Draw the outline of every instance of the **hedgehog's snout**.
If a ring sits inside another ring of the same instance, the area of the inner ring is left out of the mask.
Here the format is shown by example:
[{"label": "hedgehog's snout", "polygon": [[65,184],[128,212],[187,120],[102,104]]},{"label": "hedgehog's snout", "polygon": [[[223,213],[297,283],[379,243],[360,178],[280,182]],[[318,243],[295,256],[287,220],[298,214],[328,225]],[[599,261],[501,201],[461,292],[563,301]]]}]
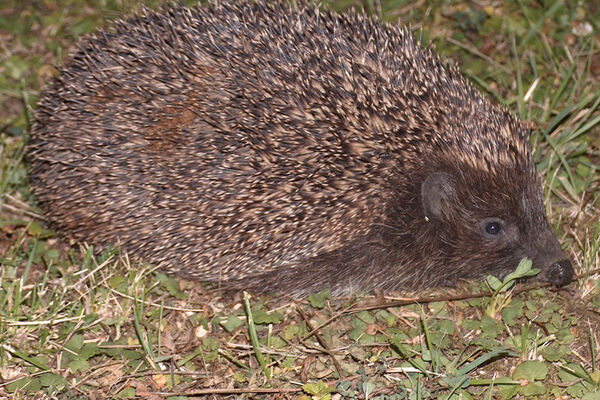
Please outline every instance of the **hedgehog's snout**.
[{"label": "hedgehog's snout", "polygon": [[547,279],[553,286],[558,287],[563,286],[571,282],[574,272],[571,262],[567,258],[551,265],[546,274]]}]

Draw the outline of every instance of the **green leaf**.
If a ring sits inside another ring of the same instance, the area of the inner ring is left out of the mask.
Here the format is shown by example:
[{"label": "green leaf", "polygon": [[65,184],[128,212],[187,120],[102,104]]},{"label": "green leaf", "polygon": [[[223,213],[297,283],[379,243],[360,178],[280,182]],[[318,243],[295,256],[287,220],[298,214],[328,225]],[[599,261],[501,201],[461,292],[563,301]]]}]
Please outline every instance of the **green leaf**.
[{"label": "green leaf", "polygon": [[90,367],[90,365],[88,361],[84,360],[74,360],[68,364],[68,368],[74,373],[78,372],[76,371],[82,371],[80,372],[87,371]]},{"label": "green leaf", "polygon": [[598,386],[600,383],[600,370],[595,370],[594,372],[590,373],[590,377],[596,386]]},{"label": "green leaf", "polygon": [[66,379],[61,375],[54,373],[45,373],[40,376],[40,382],[42,386],[47,387],[51,386],[55,388],[60,389],[64,388],[66,384]]},{"label": "green leaf", "polygon": [[293,338],[298,335],[301,330],[300,326],[296,325],[288,325],[283,328],[283,334],[285,339],[289,341]]},{"label": "green leaf", "polygon": [[486,280],[490,287],[495,291],[499,289],[501,287],[502,283],[498,278],[492,275],[488,275],[486,278]]},{"label": "green leaf", "polygon": [[504,279],[500,285],[498,280],[493,278],[487,277],[487,281],[495,292],[504,292],[508,290],[514,283],[517,279],[534,276],[539,273],[539,269],[532,269],[532,260],[525,258],[523,258],[520,262],[515,270],[507,275]]},{"label": "green leaf", "polygon": [[87,360],[92,357],[98,354],[99,354],[100,350],[97,344],[95,343],[86,343],[88,344],[84,344],[77,354],[76,359],[83,360]]},{"label": "green leaf", "polygon": [[94,313],[91,313],[84,316],[83,320],[87,325],[89,325],[97,321],[98,319],[98,314]]},{"label": "green leaf", "polygon": [[446,319],[442,319],[435,323],[434,326],[436,330],[436,333],[438,333],[444,336],[451,336],[454,334],[456,327],[453,321]]},{"label": "green leaf", "polygon": [[22,379],[19,379],[10,383],[5,386],[7,391],[10,393],[12,393],[18,390],[25,390],[29,392],[38,392],[41,388],[41,384],[39,378],[28,376]]},{"label": "green leaf", "polygon": [[365,398],[370,398],[370,394],[376,389],[375,384],[372,383],[367,381],[362,384],[362,390],[365,396]]},{"label": "green leaf", "polygon": [[219,347],[219,343],[215,338],[210,336],[207,336],[202,339],[202,344],[203,348],[209,351],[214,351],[218,349]]},{"label": "green leaf", "polygon": [[376,322],[372,315],[367,311],[362,311],[356,314],[358,318],[362,321],[367,324],[373,324]]},{"label": "green leaf", "polygon": [[473,400],[473,398],[471,394],[466,391],[462,390],[460,390],[452,395],[449,399],[450,400]]},{"label": "green leaf", "polygon": [[352,389],[352,382],[347,380],[345,381],[339,382],[336,386],[337,392],[342,396],[344,396],[344,398],[355,398],[356,396],[355,392]]},{"label": "green leaf", "polygon": [[517,322],[517,320],[523,316],[523,302],[519,300],[513,300],[509,306],[502,308],[501,313],[502,319],[505,324],[509,326],[514,326]]},{"label": "green leaf", "polygon": [[108,279],[107,283],[109,287],[120,292],[125,293],[127,292],[128,287],[127,280],[124,276],[120,275],[116,275]]},{"label": "green leaf", "polygon": [[550,347],[546,347],[542,352],[542,355],[546,361],[550,362],[554,362],[558,361],[562,358],[567,354],[570,352],[564,350],[566,349],[562,346],[557,349],[557,348],[553,346],[548,346]]},{"label": "green leaf", "polygon": [[462,327],[467,330],[471,330],[473,331],[481,328],[481,321],[473,320],[469,319],[465,319],[462,323]]},{"label": "green leaf", "polygon": [[584,162],[579,162],[576,167],[575,170],[577,174],[578,175],[585,178],[589,176],[592,170],[588,165],[589,163],[590,165],[590,160],[585,157],[580,157],[577,159]]},{"label": "green leaf", "polygon": [[523,258],[518,265],[516,269],[512,273],[508,274],[505,280],[511,279],[515,279],[527,277],[536,275],[539,271],[539,269],[532,269],[532,260],[527,258]]},{"label": "green leaf", "polygon": [[308,296],[308,300],[312,307],[320,309],[324,307],[325,301],[326,300],[331,298],[331,293],[329,289],[325,289],[325,290],[319,292],[315,294],[311,294]]},{"label": "green leaf", "polygon": [[403,357],[408,358],[412,356],[412,352],[411,352],[407,349],[403,343],[405,339],[405,335],[395,335],[395,336],[391,338],[390,342],[392,345],[395,351],[396,351]]},{"label": "green leaf", "polygon": [[162,285],[169,294],[177,299],[182,300],[186,298],[187,294],[180,290],[179,282],[177,279],[173,278],[161,273],[160,272],[157,276]]},{"label": "green leaf", "polygon": [[591,393],[588,393],[583,396],[581,400],[600,400],[600,392],[595,392]]},{"label": "green leaf", "polygon": [[118,393],[117,392],[116,398],[123,399],[131,399],[136,397],[136,392],[135,388],[129,387],[122,390]]},{"label": "green leaf", "polygon": [[29,226],[28,231],[29,234],[35,237],[42,238],[46,237],[52,234],[52,231],[50,230],[45,229],[42,227],[36,222],[32,222]]},{"label": "green leaf", "polygon": [[129,350],[125,349],[127,350],[123,350],[118,353],[119,354],[125,359],[130,360],[137,360],[141,359],[145,356],[144,355],[141,351],[133,350]]},{"label": "green leaf", "polygon": [[385,310],[380,310],[375,313],[375,316],[376,320],[383,321],[388,327],[392,327],[396,322],[398,318],[394,315]]},{"label": "green leaf", "polygon": [[47,260],[56,261],[59,257],[60,254],[58,250],[53,248],[46,251],[45,256],[45,257]]},{"label": "green leaf", "polygon": [[569,396],[576,398],[580,398],[587,394],[588,392],[587,388],[580,382],[578,382],[574,384],[570,384],[567,388],[566,391]]},{"label": "green leaf", "polygon": [[284,320],[284,316],[282,313],[278,312],[267,313],[261,310],[252,310],[252,316],[255,324],[276,324]]},{"label": "green leaf", "polygon": [[[369,323],[373,323],[371,322],[365,321],[359,318],[355,318],[352,320],[352,324],[355,328],[348,332],[348,337],[361,343],[371,343],[375,341],[373,335],[366,334],[366,329]],[[373,321],[373,319],[369,314],[368,320]]]},{"label": "green leaf", "polygon": [[581,365],[570,363],[571,364],[563,365],[559,370],[559,375],[560,379],[564,382],[569,382],[575,380],[579,378],[584,379],[588,379],[588,373]]},{"label": "green leaf", "polygon": [[307,383],[302,386],[303,391],[314,396],[318,396],[316,398],[325,400],[325,396],[330,394],[336,392],[335,388],[327,386],[327,384],[320,380],[318,382],[312,383]]},{"label": "green leaf", "polygon": [[520,388],[519,391],[523,396],[528,396],[526,397],[533,396],[542,395],[546,393],[547,390],[545,386],[540,382],[531,382],[526,385]]},{"label": "green leaf", "polygon": [[486,315],[482,316],[480,324],[481,334],[480,336],[484,338],[491,338],[495,339],[498,335],[498,334],[504,330],[502,323]]},{"label": "green leaf", "polygon": [[234,316],[229,316],[225,321],[221,320],[220,325],[228,332],[232,332],[244,324],[243,320],[239,318]]},{"label": "green leaf", "polygon": [[246,376],[243,372],[239,371],[237,373],[236,371],[233,375],[234,380],[239,383],[242,383],[248,380]]},{"label": "green leaf", "polygon": [[506,399],[510,399],[514,397],[519,391],[520,386],[516,385],[500,385],[497,387],[499,393],[502,398]]},{"label": "green leaf", "polygon": [[74,334],[69,341],[65,344],[65,348],[76,352],[83,347],[84,339],[83,335],[79,334]]},{"label": "green leaf", "polygon": [[534,360],[525,361],[517,366],[515,370],[512,375],[513,379],[523,379],[527,380],[531,382],[538,380],[542,380],[546,378],[548,372],[548,368],[546,364],[540,361]]}]

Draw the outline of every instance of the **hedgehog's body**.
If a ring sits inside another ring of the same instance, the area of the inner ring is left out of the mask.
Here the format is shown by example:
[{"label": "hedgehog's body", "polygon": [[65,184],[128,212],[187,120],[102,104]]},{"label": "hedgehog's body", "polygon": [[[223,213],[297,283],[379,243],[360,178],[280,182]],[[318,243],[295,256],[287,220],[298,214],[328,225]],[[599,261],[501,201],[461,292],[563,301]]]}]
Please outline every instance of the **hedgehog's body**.
[{"label": "hedgehog's body", "polygon": [[113,33],[101,33],[84,41],[42,99],[30,143],[31,175],[37,198],[52,224],[71,237],[101,246],[118,243],[130,252],[169,271],[207,280],[298,293],[329,287],[337,293],[359,288],[411,288],[455,282],[457,278],[512,271],[522,257],[529,256],[557,285],[568,282],[573,271],[547,225],[541,193],[522,126],[505,111],[490,104],[452,68],[446,70],[436,56],[418,47],[403,29],[387,27],[354,14],[340,16],[311,8],[261,3],[216,6],[209,10],[179,8],[160,14],[145,10],[143,15],[117,24]]}]

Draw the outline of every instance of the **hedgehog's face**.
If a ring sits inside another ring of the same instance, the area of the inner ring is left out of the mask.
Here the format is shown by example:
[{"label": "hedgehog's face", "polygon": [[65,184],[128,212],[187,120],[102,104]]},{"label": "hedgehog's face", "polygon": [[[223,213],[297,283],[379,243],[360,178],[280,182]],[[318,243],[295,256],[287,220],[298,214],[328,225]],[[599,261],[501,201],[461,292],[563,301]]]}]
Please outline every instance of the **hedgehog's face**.
[{"label": "hedgehog's face", "polygon": [[539,277],[547,280],[555,286],[561,286],[570,282],[573,275],[573,267],[561,249],[559,243],[548,226],[539,186],[535,178],[519,187],[512,174],[502,174],[504,178],[496,176],[491,180],[489,174],[471,173],[463,168],[461,173],[434,172],[426,177],[421,187],[421,196],[423,211],[426,217],[435,224],[438,238],[443,245],[446,262],[454,270],[449,275],[471,277],[490,274],[502,277],[514,270],[522,258],[526,257],[533,260],[533,267],[541,270]]}]

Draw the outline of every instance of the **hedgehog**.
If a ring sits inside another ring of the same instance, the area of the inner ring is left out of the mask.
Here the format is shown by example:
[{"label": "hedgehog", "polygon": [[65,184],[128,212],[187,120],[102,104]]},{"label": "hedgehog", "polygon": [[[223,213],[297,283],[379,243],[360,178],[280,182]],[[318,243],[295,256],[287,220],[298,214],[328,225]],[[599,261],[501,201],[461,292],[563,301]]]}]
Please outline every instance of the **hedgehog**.
[{"label": "hedgehog", "polygon": [[46,89],[36,113],[27,149],[34,196],[50,225],[72,240],[89,243],[99,250],[115,244],[134,256],[171,273],[227,287],[300,296],[327,288],[336,296],[363,290],[396,291],[455,285],[459,279],[479,279],[487,275],[507,276],[525,256],[541,271],[539,277],[558,287],[570,283],[574,268],[548,225],[540,180],[532,160],[529,130],[504,108],[491,103],[460,74],[454,63],[442,61],[429,47],[420,47],[407,28],[385,24],[352,11],[340,15],[307,3],[259,2],[225,2],[196,7],[168,6],[156,12],[147,8],[80,41]]}]

